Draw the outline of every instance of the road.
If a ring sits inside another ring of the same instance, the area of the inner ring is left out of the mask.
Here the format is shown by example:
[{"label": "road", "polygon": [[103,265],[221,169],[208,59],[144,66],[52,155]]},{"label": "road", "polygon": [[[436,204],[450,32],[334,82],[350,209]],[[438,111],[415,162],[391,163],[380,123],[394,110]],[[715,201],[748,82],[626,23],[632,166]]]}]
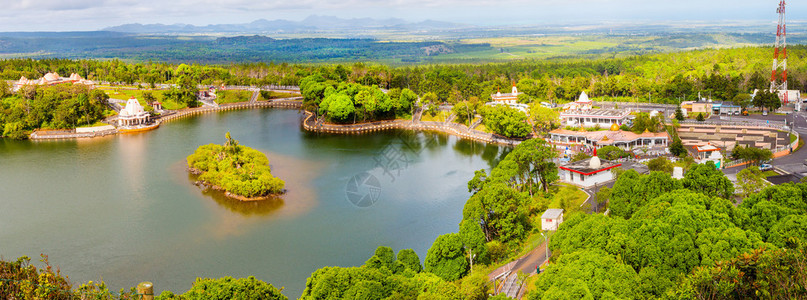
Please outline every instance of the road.
[{"label": "road", "polygon": [[[772,166],[788,173],[794,173],[798,174],[807,173],[807,167],[803,164],[806,159],[807,161],[807,150],[803,149],[799,149],[793,153],[773,160],[771,164]],[[803,112],[798,112],[785,116],[778,115],[772,116],[766,116],[781,121],[787,116],[787,123],[794,122],[793,132],[798,135],[801,140],[807,138],[807,113]],[[726,175],[731,179],[736,178],[736,174],[745,167],[739,166],[741,167],[729,168],[723,170]],[[758,119],[764,119],[764,117],[760,115],[756,115],[752,116],[746,116]]]}]

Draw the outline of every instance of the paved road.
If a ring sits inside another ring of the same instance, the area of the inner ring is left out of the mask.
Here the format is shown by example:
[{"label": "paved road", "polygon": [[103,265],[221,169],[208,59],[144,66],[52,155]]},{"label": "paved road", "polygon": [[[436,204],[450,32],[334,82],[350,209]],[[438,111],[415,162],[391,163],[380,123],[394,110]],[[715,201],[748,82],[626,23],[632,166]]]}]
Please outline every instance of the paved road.
[{"label": "paved road", "polygon": [[[807,161],[807,150],[803,147],[792,154],[774,159],[771,165],[788,173],[796,173],[798,174],[807,173],[807,167],[803,164],[806,159]],[[793,122],[795,119],[794,133],[798,134],[800,139],[804,139],[807,138],[807,113],[803,112],[798,112],[788,116],[788,122]],[[731,179],[736,178],[736,174],[745,167],[728,168],[723,170],[726,175]],[[780,118],[785,116],[776,116]]]}]

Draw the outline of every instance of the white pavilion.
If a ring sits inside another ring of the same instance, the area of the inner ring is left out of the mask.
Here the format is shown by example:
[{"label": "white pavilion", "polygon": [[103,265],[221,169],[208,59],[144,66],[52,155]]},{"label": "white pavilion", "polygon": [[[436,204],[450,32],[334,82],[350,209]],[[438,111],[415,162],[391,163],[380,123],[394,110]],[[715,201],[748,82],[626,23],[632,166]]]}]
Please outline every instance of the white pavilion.
[{"label": "white pavilion", "polygon": [[136,98],[132,97],[127,102],[125,108],[120,111],[117,119],[119,127],[132,127],[140,125],[144,125],[150,122],[150,113],[146,112],[143,107]]}]

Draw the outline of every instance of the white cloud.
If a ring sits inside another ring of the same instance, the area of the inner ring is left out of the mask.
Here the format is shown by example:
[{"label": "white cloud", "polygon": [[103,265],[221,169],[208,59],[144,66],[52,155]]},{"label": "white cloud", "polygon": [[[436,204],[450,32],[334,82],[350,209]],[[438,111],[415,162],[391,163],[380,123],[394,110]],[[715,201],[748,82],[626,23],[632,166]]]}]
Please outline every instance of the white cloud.
[{"label": "white cloud", "polygon": [[[217,23],[246,23],[259,18],[300,20],[312,14],[348,17],[400,18],[415,21],[430,19],[479,24],[538,22],[571,22],[613,20],[672,20],[775,19],[774,11],[776,3],[763,3],[757,0],[722,0],[704,1],[700,0],[658,1],[624,0],[447,0],[440,1],[428,0],[277,0],[260,1],[250,0],[140,0],[0,0],[0,27],[0,31],[33,30],[93,30],[126,23],[188,23],[198,25]],[[789,19],[796,19],[807,12],[803,7],[791,6],[789,13]]]}]

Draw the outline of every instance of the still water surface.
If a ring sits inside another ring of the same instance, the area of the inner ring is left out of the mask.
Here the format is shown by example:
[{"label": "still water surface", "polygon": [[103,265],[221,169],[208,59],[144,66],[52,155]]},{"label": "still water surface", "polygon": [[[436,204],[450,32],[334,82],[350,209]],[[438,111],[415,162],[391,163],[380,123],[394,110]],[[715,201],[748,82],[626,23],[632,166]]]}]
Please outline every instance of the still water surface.
[{"label": "still water surface", "polygon": [[[327,135],[304,132],[300,127],[301,116],[296,110],[260,109],[209,114],[171,122],[152,132],[74,141],[46,142],[0,140],[0,254],[6,261],[26,254],[36,262],[42,252],[75,283],[104,279],[113,290],[131,287],[142,281],[153,281],[157,290],[187,291],[196,277],[251,276],[272,283],[292,299],[301,295],[307,276],[322,266],[355,266],[363,264],[380,244],[394,249],[413,248],[423,260],[429,247],[438,235],[456,231],[465,200],[469,197],[466,184],[476,169],[490,169],[507,150],[446,135],[397,131],[358,135]],[[223,143],[227,130],[243,144],[267,153],[275,175],[285,180],[288,192],[280,202],[242,203],[200,190],[186,172],[184,158],[202,144]],[[350,188],[350,197],[345,193],[351,178],[359,174],[371,175],[378,183]],[[371,204],[353,196],[373,195]]]}]

